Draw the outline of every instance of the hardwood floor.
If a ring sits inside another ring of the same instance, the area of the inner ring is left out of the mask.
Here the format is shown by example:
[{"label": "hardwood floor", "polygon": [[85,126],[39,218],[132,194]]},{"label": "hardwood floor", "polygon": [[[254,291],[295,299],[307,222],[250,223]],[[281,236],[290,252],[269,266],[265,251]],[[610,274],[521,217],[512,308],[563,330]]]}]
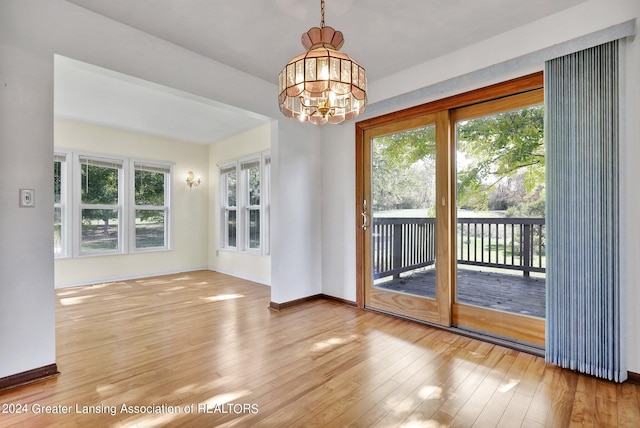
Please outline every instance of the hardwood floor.
[{"label": "hardwood floor", "polygon": [[[414,426],[495,427],[637,426],[640,419],[640,386],[629,384],[618,385],[547,365],[543,359],[420,324],[354,308],[336,302],[317,300],[278,312],[269,310],[270,288],[217,273],[204,271],[101,285],[57,290],[57,363],[61,374],[55,378],[0,393],[0,426],[49,427],[125,427],[283,426],[364,427]],[[67,409],[71,414],[34,413]]]}]

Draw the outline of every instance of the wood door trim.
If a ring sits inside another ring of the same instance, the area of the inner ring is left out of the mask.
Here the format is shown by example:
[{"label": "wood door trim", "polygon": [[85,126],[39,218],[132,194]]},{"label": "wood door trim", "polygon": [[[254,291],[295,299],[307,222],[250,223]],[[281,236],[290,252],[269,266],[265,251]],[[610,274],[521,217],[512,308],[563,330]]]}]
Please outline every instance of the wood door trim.
[{"label": "wood door trim", "polygon": [[[365,174],[371,170],[371,163],[370,146],[367,142],[376,137],[400,131],[432,125],[437,126],[438,114],[425,114],[420,116],[412,117],[405,120],[400,120],[377,127],[364,129],[356,135],[356,172],[357,176],[356,189],[356,231],[357,236],[356,247],[357,255],[356,259],[357,265],[357,289],[356,300],[358,308],[363,308],[367,305],[379,304],[381,310],[388,311],[398,307],[398,302],[407,302],[412,296],[382,298],[383,292],[372,292],[368,297],[365,292],[368,283],[373,283],[372,272],[370,264],[364,260],[364,255],[371,244],[369,234],[362,228],[363,214],[362,200],[368,200],[367,211],[368,224],[372,226],[372,208],[370,198],[370,184],[365,178]],[[406,315],[412,318],[427,320],[431,322],[438,323],[439,316],[430,315],[437,312],[430,303],[424,303],[425,307],[424,311],[417,310],[415,305],[409,304],[407,306],[411,313]],[[416,299],[421,300],[420,296],[415,296]]]},{"label": "wood door trim", "polygon": [[544,103],[544,90],[540,88],[517,94],[507,97],[458,108],[451,111],[451,122],[453,126],[458,120],[469,120],[506,111],[524,108],[530,106],[538,105]]},{"label": "wood door trim", "polygon": [[452,319],[451,306],[453,300],[451,283],[455,275],[455,252],[452,247],[455,242],[455,193],[450,191],[454,187],[451,180],[455,173],[454,166],[455,160],[452,156],[451,124],[449,110],[444,110],[436,114],[436,241],[442,244],[436,244],[436,300],[438,304],[438,315],[437,324],[447,327],[451,326]]},{"label": "wood door trim", "polygon": [[[434,299],[401,293],[395,293],[372,288],[369,292],[367,298],[368,301],[367,306],[379,311],[392,314],[400,314],[404,317],[422,322],[425,321],[434,324],[439,324],[438,309],[438,304]],[[419,301],[419,305],[415,304]]]},{"label": "wood door trim", "polygon": [[[356,233],[356,303],[359,308],[364,308],[364,300],[365,282],[363,256],[365,234],[362,229],[361,202],[365,196],[364,173],[364,136],[365,130],[386,126],[394,123],[444,111],[476,104],[538,89],[543,88],[544,80],[542,71],[536,73],[507,81],[428,103],[355,123],[355,145],[356,155],[355,159],[356,181],[355,215]],[[455,262],[451,268],[449,275],[455,276]],[[445,319],[447,315],[442,313],[439,318]],[[451,194],[448,201],[452,201],[455,195]],[[452,229],[451,234],[456,233]]]},{"label": "wood door trim", "polygon": [[[456,327],[463,328],[465,327],[480,331],[490,332],[494,334],[545,347],[545,341],[546,323],[544,319],[510,313],[501,311],[491,310],[475,306],[457,303],[453,303],[453,323]],[[461,317],[465,319],[464,324],[460,322]]]},{"label": "wood door trim", "polygon": [[355,219],[356,233],[356,304],[358,308],[364,309],[364,285],[365,281],[364,268],[364,242],[366,234],[362,227],[363,221],[362,214],[362,202],[365,197],[364,170],[365,170],[364,136],[365,128],[359,128],[356,124],[356,157],[355,161],[356,177]]},{"label": "wood door trim", "polygon": [[460,94],[394,112],[362,121],[356,123],[356,134],[358,134],[358,129],[364,130],[381,126],[399,121],[421,116],[427,114],[432,114],[444,110],[449,110],[497,99],[504,97],[537,89],[543,88],[544,82],[542,71],[536,73]]}]

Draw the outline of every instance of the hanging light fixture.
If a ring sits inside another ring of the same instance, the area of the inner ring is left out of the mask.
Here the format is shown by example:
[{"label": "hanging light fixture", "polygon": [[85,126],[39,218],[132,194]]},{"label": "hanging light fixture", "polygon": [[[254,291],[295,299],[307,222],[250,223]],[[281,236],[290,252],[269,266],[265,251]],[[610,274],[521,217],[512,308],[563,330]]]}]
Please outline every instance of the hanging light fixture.
[{"label": "hanging light fixture", "polygon": [[366,109],[366,88],[367,84],[365,70],[346,54],[339,51],[344,42],[343,34],[330,27],[325,27],[324,18],[324,0],[321,0],[321,28],[313,27],[302,35],[302,43],[307,52],[292,59],[283,69],[279,75],[279,108],[285,116],[304,122],[318,124],[331,123],[335,124],[355,118]]}]

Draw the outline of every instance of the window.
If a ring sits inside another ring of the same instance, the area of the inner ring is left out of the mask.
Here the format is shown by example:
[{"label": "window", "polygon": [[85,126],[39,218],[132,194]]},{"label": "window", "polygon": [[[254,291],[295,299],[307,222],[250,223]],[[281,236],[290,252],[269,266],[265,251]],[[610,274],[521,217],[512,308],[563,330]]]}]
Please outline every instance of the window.
[{"label": "window", "polygon": [[134,249],[167,248],[167,223],[169,208],[167,190],[169,186],[170,166],[162,165],[134,162],[134,226],[135,232]]},{"label": "window", "polygon": [[263,254],[270,254],[270,231],[268,226],[270,225],[270,188],[271,166],[271,158],[268,154],[264,156],[263,167],[262,196],[262,209],[263,225],[265,226],[262,231],[263,235],[262,250]]},{"label": "window", "polygon": [[138,251],[161,250],[170,248],[171,181],[172,165],[165,163],[67,153],[56,153],[54,159],[54,253],[56,257],[65,257],[128,253]]},{"label": "window", "polygon": [[268,206],[268,190],[270,170],[270,158],[268,154],[263,154],[226,164],[220,168],[221,226],[221,247],[226,249],[261,254],[268,254]]},{"label": "window", "polygon": [[66,237],[67,233],[66,227],[67,219],[66,197],[67,173],[67,169],[66,154],[57,152],[54,156],[54,253],[55,257],[64,257],[67,252],[67,241]]},{"label": "window", "polygon": [[236,203],[237,173],[236,164],[220,169],[221,177],[221,198],[223,202],[223,242],[222,246],[225,248],[235,249],[237,246],[237,207]]},{"label": "window", "polygon": [[112,160],[79,156],[80,168],[80,209],[81,217],[80,254],[121,252],[122,180],[123,161],[119,160]]},{"label": "window", "polygon": [[244,246],[248,249],[255,250],[260,250],[260,192],[261,174],[260,159],[252,161],[240,163],[243,176],[242,181],[245,185],[243,187],[243,204],[245,208],[244,234],[245,238]]}]

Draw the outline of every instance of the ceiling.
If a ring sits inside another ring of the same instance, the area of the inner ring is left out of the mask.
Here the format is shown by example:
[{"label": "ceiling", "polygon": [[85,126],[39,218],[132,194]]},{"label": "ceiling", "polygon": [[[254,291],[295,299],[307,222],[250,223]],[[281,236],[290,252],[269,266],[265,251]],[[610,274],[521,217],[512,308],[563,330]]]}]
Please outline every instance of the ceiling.
[{"label": "ceiling", "polygon": [[[326,0],[325,23],[344,33],[345,43],[342,49],[366,69],[369,82],[374,81],[537,20],[583,2],[586,0],[387,0]],[[72,3],[258,77],[275,85],[279,71],[293,57],[305,51],[299,40],[301,35],[311,27],[320,25],[320,0],[311,0],[66,0]],[[212,129],[210,136],[202,140],[210,142],[220,138]]]},{"label": "ceiling", "polygon": [[54,99],[54,110],[56,117],[74,120],[188,142],[203,144],[209,144],[235,135],[269,122],[269,118],[217,102],[85,63],[60,56],[55,56]]}]

